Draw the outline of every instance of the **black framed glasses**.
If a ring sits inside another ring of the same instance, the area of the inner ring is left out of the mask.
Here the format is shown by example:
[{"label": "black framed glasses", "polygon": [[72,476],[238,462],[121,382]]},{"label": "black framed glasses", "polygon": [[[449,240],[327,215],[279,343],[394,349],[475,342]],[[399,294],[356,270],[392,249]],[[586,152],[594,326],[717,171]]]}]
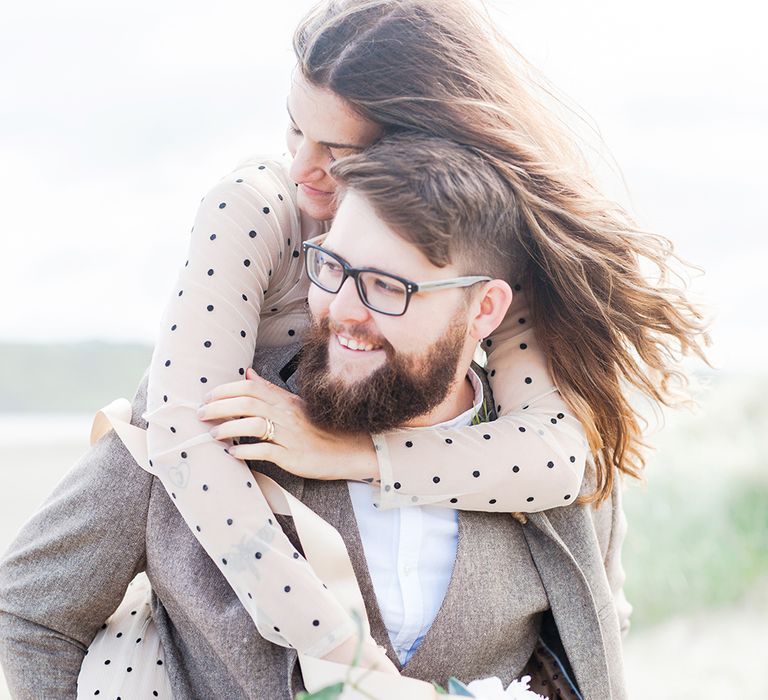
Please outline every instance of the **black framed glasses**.
[{"label": "black framed glasses", "polygon": [[332,294],[337,294],[348,277],[353,278],[361,302],[368,308],[379,313],[392,316],[401,316],[407,311],[412,295],[416,293],[431,292],[452,288],[468,287],[477,283],[492,280],[487,276],[467,276],[436,281],[416,282],[372,268],[352,268],[346,260],[316,244],[304,242],[305,264],[308,276],[312,283]]}]

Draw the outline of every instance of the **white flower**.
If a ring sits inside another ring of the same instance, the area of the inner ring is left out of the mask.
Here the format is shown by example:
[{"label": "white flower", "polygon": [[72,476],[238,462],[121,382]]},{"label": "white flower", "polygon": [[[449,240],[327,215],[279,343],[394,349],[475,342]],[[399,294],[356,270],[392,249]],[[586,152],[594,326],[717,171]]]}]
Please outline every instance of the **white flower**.
[{"label": "white flower", "polygon": [[477,700],[547,700],[544,697],[529,690],[529,686],[530,676],[523,676],[522,678],[513,681],[505,690],[501,681],[498,677],[494,677],[473,681],[468,684],[467,688]]}]

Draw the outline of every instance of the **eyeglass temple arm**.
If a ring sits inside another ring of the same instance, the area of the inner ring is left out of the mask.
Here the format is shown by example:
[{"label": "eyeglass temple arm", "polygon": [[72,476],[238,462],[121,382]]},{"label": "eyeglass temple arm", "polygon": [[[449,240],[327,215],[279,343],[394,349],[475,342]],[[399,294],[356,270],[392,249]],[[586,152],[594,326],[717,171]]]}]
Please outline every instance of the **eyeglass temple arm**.
[{"label": "eyeglass temple arm", "polygon": [[494,278],[486,276],[465,276],[451,279],[419,283],[414,283],[414,287],[413,292],[420,292],[437,291],[442,289],[462,287],[470,286],[479,282],[490,281]]}]

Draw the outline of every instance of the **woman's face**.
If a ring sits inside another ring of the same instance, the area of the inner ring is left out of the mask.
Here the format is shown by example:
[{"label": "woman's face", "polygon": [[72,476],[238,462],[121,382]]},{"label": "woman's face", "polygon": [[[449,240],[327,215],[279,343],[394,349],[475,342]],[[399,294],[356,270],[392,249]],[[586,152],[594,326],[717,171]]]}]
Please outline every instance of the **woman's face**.
[{"label": "woman's face", "polygon": [[337,185],[329,173],[332,163],[338,158],[362,151],[381,135],[381,128],[376,124],[357,115],[344,100],[329,90],[311,84],[296,70],[294,74],[287,104],[290,123],[287,132],[287,145],[294,158],[289,172],[291,177],[298,185],[298,204],[301,210],[317,220],[327,220],[334,217],[333,198]]}]

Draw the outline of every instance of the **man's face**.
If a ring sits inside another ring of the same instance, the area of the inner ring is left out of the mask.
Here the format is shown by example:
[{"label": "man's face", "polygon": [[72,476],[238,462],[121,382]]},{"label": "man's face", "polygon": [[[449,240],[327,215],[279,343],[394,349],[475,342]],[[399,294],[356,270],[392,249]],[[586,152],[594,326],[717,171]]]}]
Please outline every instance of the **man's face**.
[{"label": "man's face", "polygon": [[[314,327],[307,333],[298,377],[301,393],[307,402],[310,415],[316,422],[339,429],[376,432],[393,427],[430,411],[441,403],[456,380],[461,379],[459,367],[467,363],[477,342],[469,335],[469,312],[464,291],[457,289],[414,295],[404,316],[388,316],[368,309],[360,300],[353,279],[347,279],[339,292],[333,295],[312,284],[309,294],[309,304]],[[419,282],[461,276],[455,266],[437,268],[412,244],[402,239],[383,222],[362,196],[350,191],[343,199],[332,227],[322,245],[340,256],[354,267],[371,267]]]}]

